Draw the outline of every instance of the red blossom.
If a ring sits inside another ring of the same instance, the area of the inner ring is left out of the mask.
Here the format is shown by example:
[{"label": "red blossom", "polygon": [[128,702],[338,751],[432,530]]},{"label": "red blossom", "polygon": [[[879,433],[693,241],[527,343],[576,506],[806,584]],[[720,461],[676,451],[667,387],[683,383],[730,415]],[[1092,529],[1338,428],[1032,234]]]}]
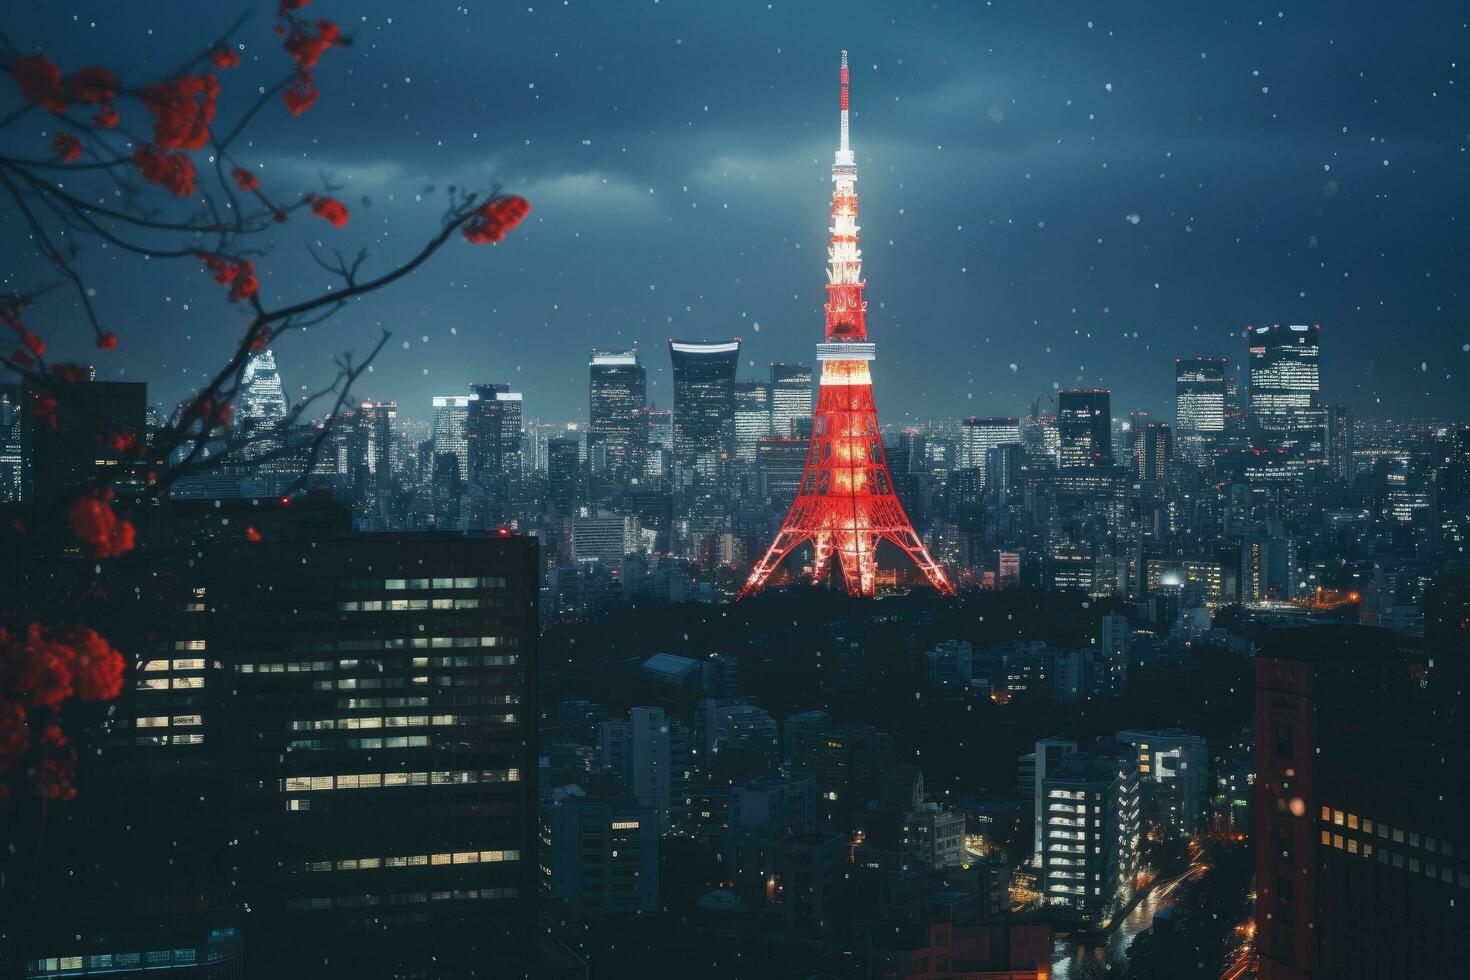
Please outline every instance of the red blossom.
[{"label": "red blossom", "polygon": [[112,508],[111,501],[114,495],[110,489],[92,492],[82,497],[73,505],[69,515],[72,528],[77,537],[91,549],[93,557],[104,558],[116,557],[132,549],[135,544],[135,533],[133,525],[125,519],[118,518]]},{"label": "red blossom", "polygon": [[18,348],[11,352],[10,360],[15,364],[22,367],[28,367],[34,363],[34,359],[23,349]]},{"label": "red blossom", "polygon": [[321,94],[320,90],[311,85],[309,77],[305,80],[299,81],[283,93],[283,102],[293,117],[298,117],[310,108],[319,98]]},{"label": "red blossom", "polygon": [[252,261],[202,251],[195,254],[213,275],[217,283],[232,286],[228,297],[232,303],[255,295],[258,290],[258,283]]},{"label": "red blossom", "polygon": [[298,22],[293,27],[284,45],[285,50],[297,63],[303,69],[309,70],[315,67],[321,56],[331,47],[343,44],[340,28],[334,22],[321,18],[316,24],[315,33],[307,26]]},{"label": "red blossom", "polygon": [[94,66],[82,69],[74,73],[67,81],[67,90],[72,101],[88,105],[107,104],[115,100],[120,92],[116,76],[110,71],[104,68]]},{"label": "red blossom", "polygon": [[296,10],[301,8],[309,4],[312,0],[280,0],[278,8],[278,16],[286,16],[289,11]]},{"label": "red blossom", "polygon": [[335,227],[343,227],[348,223],[350,215],[346,206],[334,198],[309,195],[308,199],[311,203],[312,212],[327,221]]},{"label": "red blossom", "polygon": [[[17,703],[55,711],[69,696],[89,701],[112,700],[121,691],[125,662],[121,654],[105,639],[90,628],[82,626],[53,630],[32,622],[21,636],[0,628],[0,689],[18,701],[0,701],[0,745],[13,744],[15,720],[7,705]],[[66,741],[59,729],[52,732],[49,725],[42,733],[41,742],[53,748],[65,747]]]},{"label": "red blossom", "polygon": [[259,179],[257,175],[243,168],[235,167],[232,171],[232,176],[239,189],[247,191],[253,191],[259,189]]},{"label": "red blossom", "polygon": [[75,771],[75,752],[68,749],[64,755],[47,757],[39,762],[29,773],[32,788],[37,795],[49,801],[68,801],[75,798],[76,792],[74,783]]},{"label": "red blossom", "polygon": [[91,379],[91,372],[77,364],[68,362],[64,362],[52,366],[50,370],[53,376],[68,384],[80,383]]},{"label": "red blossom", "polygon": [[258,542],[262,540],[262,535],[252,526],[247,526],[245,533],[248,541],[253,542]]},{"label": "red blossom", "polygon": [[517,226],[531,210],[530,202],[524,198],[516,195],[511,195],[488,202],[477,210],[474,215],[463,227],[462,234],[466,241],[476,244],[497,243],[503,240],[507,232]]},{"label": "red blossom", "polygon": [[59,427],[56,413],[57,401],[54,395],[43,391],[35,391],[32,397],[30,409],[32,414],[51,430],[55,430]]},{"label": "red blossom", "polygon": [[249,346],[252,352],[257,352],[265,348],[269,343],[272,338],[272,332],[268,326],[261,324],[255,328],[254,332],[250,335]]},{"label": "red blossom", "polygon": [[137,433],[131,430],[118,430],[108,433],[102,441],[109,450],[117,454],[126,454],[137,447]]},{"label": "red blossom", "polygon": [[156,84],[144,90],[139,97],[154,118],[153,135],[158,148],[168,150],[196,150],[204,147],[208,137],[208,127],[214,117],[219,85],[213,73],[204,76],[188,75]]},{"label": "red blossom", "polygon": [[238,67],[241,63],[240,55],[234,48],[222,47],[213,50],[209,56],[211,64],[218,69],[226,70]]},{"label": "red blossom", "polygon": [[67,106],[60,69],[43,55],[36,54],[18,58],[11,64],[11,70],[17,81],[22,99],[56,113],[64,112]]},{"label": "red blossom", "polygon": [[197,174],[192,159],[185,153],[166,153],[158,147],[143,142],[135,150],[131,161],[147,183],[164,185],[175,197],[188,197],[195,192]]},{"label": "red blossom", "polygon": [[64,162],[70,162],[75,160],[82,154],[82,145],[80,139],[73,133],[63,131],[57,133],[52,142],[52,149],[58,158]]},{"label": "red blossom", "polygon": [[100,128],[110,129],[116,126],[120,119],[119,113],[111,105],[106,105],[92,118],[92,124]]},{"label": "red blossom", "polygon": [[112,350],[117,348],[118,340],[114,332],[109,331],[105,331],[97,335],[96,340],[96,346],[102,350]]},{"label": "red blossom", "polygon": [[0,704],[0,772],[10,768],[23,756],[30,746],[30,731],[24,707],[17,701],[3,700]]}]

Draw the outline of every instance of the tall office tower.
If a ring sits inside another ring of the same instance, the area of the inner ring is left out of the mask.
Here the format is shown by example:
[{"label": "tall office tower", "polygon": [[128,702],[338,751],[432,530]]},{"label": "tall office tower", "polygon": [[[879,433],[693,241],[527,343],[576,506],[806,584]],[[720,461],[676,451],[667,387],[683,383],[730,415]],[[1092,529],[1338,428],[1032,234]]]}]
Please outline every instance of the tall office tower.
[{"label": "tall office tower", "polygon": [[[433,396],[432,432],[433,452],[436,458],[447,453],[453,454],[458,460],[458,471],[461,482],[466,481],[471,473],[467,433],[470,403],[479,397],[473,394],[461,396]],[[436,461],[436,471],[440,468]]]},{"label": "tall office tower", "polygon": [[637,349],[625,351],[593,351],[589,363],[589,424],[587,437],[589,458],[595,471],[598,461],[603,465],[602,474],[613,483],[623,485],[643,476],[647,435],[645,412],[647,397],[646,369],[640,364]]},{"label": "tall office tower", "polygon": [[1059,466],[1064,469],[1102,468],[1112,464],[1110,391],[1103,389],[1067,389],[1058,394]]},{"label": "tall office tower", "polygon": [[1135,445],[1136,469],[1137,478],[1144,481],[1161,482],[1166,479],[1173,456],[1173,440],[1170,426],[1166,423],[1148,422],[1138,435]]},{"label": "tall office tower", "polygon": [[[1354,625],[1278,629],[1262,638],[1255,658],[1255,768],[1256,942],[1261,980],[1322,980],[1345,977],[1366,979],[1463,976],[1465,950],[1470,942],[1470,852],[1467,848],[1465,814],[1470,808],[1466,731],[1456,707],[1462,702],[1463,673],[1414,642],[1383,629]],[[1465,649],[1462,618],[1451,650]]]},{"label": "tall office tower", "polygon": [[1007,444],[1019,444],[1021,440],[1020,420],[1016,417],[972,417],[962,420],[959,468],[975,468],[983,471],[989,450],[996,446]]},{"label": "tall office tower", "polygon": [[1348,482],[1352,481],[1354,474],[1354,441],[1353,418],[1350,408],[1343,405],[1333,405],[1325,407],[1326,428],[1326,443],[1328,468],[1335,478]]},{"label": "tall office tower", "polygon": [[1227,360],[1222,357],[1198,357],[1191,359],[1176,359],[1176,404],[1174,432],[1178,457],[1190,466],[1201,467],[1211,458],[1213,450],[1221,441],[1226,425],[1226,380]]},{"label": "tall office tower", "polygon": [[725,343],[684,342],[670,339],[669,344],[673,367],[674,401],[672,422],[674,465],[692,474],[717,493],[721,487],[726,465],[734,450],[735,375],[738,365],[740,339]]},{"label": "tall office tower", "polygon": [[1104,917],[1128,901],[1133,891],[1140,841],[1139,769],[1131,746],[1100,743],[1064,754],[1054,769],[1042,774],[1041,746],[1038,742],[1037,770],[1038,804],[1044,825],[1039,876],[1042,896],[1047,905],[1068,905],[1086,914]]},{"label": "tall office tower", "polygon": [[251,960],[287,972],[306,943],[335,969],[394,963],[439,973],[447,957],[467,963],[481,957],[510,967],[527,928],[533,929],[536,888],[536,717],[534,690],[538,584],[536,541],[530,537],[423,533],[242,543],[209,558],[202,570],[209,609],[201,632],[210,659],[226,665],[230,716],[205,738],[220,740],[241,777],[231,807],[241,829],[230,891],[257,917],[273,948],[252,950]]},{"label": "tall office tower", "polygon": [[347,470],[354,503],[354,511],[360,525],[366,529],[384,529],[386,514],[394,481],[391,458],[392,446],[397,420],[397,402],[362,401],[350,422],[347,437]]},{"label": "tall office tower", "polygon": [[518,483],[522,472],[523,456],[523,402],[521,393],[511,391],[508,384],[471,384],[472,393],[476,396],[467,406],[466,435],[468,447],[468,481],[470,485],[488,492],[502,502],[510,498],[512,487]]},{"label": "tall office tower", "polygon": [[1326,463],[1326,422],[1320,399],[1320,326],[1294,325],[1283,327],[1278,324],[1267,327],[1247,327],[1246,334],[1249,346],[1249,398],[1250,430],[1257,449],[1283,449],[1290,462],[1301,464]]},{"label": "tall office tower", "polygon": [[1248,401],[1245,382],[1238,374],[1227,374],[1225,378],[1224,425],[1222,439],[1224,445],[1234,448],[1246,448],[1249,444],[1249,424]]},{"label": "tall office tower", "polygon": [[753,569],[739,595],[758,593],[787,554],[808,541],[814,547],[813,580],[820,583],[828,575],[835,552],[849,594],[873,595],[877,582],[877,546],[884,539],[904,551],[939,592],[952,595],[954,586],[920,540],[897,497],[881,440],[869,366],[876,356],[874,344],[868,341],[865,320],[866,306],[858,235],[855,155],[849,146],[849,73],[844,50],[840,69],[841,99],[840,141],[832,170],[833,190],[823,342],[817,348],[821,377],[806,468],[798,494],[774,542]]},{"label": "tall office tower", "polygon": [[1024,460],[1021,443],[1002,443],[987,450],[983,472],[983,486],[986,496],[998,506],[1003,506],[1011,496],[1017,495],[1021,485],[1020,469]]},{"label": "tall office tower", "polygon": [[579,445],[577,439],[562,437],[550,439],[547,444],[547,469],[548,497],[559,515],[565,517],[575,515],[581,499],[580,481],[581,469],[579,458]]},{"label": "tall office tower", "polygon": [[646,412],[647,434],[647,447],[644,473],[651,477],[667,477],[670,473],[673,455],[673,429],[672,412],[650,406]]},{"label": "tall office tower", "polygon": [[[266,349],[252,356],[246,363],[242,373],[239,389],[239,409],[235,419],[240,436],[247,440],[263,432],[271,432],[287,417],[288,406],[273,351]],[[245,458],[260,454],[247,445]]]},{"label": "tall office tower", "polygon": [[20,386],[13,384],[0,384],[0,503],[15,503],[21,499],[21,483],[22,475]]},{"label": "tall office tower", "polygon": [[548,897],[580,911],[598,914],[648,913],[659,911],[660,831],[651,810],[610,797],[586,796],[577,785],[554,791],[543,818],[549,833],[550,845],[545,872]]},{"label": "tall office tower", "polygon": [[788,363],[773,362],[770,366],[770,406],[773,435],[779,438],[791,438],[794,434],[792,427],[794,422],[811,420],[813,411],[812,372],[808,365],[801,363]]},{"label": "tall office tower", "polygon": [[[22,387],[21,440],[22,498],[29,502],[49,505],[63,501],[68,494],[88,484],[106,478],[117,484],[124,455],[106,447],[113,434],[131,433],[140,441],[146,437],[146,384],[139,382],[82,382],[61,386],[55,397],[55,428],[47,424],[46,413],[32,410],[49,393],[26,381]],[[136,457],[128,461],[136,465]]]},{"label": "tall office tower", "polygon": [[747,463],[755,462],[758,440],[772,436],[772,413],[771,398],[773,391],[766,383],[757,381],[741,381],[736,383],[735,396],[735,457]]}]

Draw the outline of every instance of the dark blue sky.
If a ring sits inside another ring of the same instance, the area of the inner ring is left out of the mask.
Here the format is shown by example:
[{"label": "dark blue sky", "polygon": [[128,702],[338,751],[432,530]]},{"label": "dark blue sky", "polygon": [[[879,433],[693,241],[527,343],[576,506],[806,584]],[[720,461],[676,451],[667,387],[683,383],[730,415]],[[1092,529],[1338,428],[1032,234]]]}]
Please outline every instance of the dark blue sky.
[{"label": "dark blue sky", "polygon": [[[1041,393],[1077,383],[1112,387],[1115,413],[1139,407],[1170,416],[1175,355],[1242,354],[1245,323],[1322,323],[1326,396],[1366,415],[1466,415],[1459,389],[1470,372],[1466,215],[1470,152],[1469,14],[1462,3],[1415,3],[1411,13],[1372,3],[1279,4],[784,2],[527,0],[514,4],[317,0],[306,12],[339,20],[357,43],[322,59],[320,103],[298,120],[273,105],[237,152],[271,187],[308,189],[322,171],[341,181],[354,221],[340,232],[305,217],[283,227],[260,268],[267,303],[307,295],[329,281],[304,256],[303,241],[370,247],[381,270],[436,228],[445,185],[501,186],[533,200],[532,219],[497,249],[454,243],[413,279],[354,304],[333,323],[276,345],[288,391],[327,377],[335,352],[367,349],[381,324],[395,336],[359,395],[398,400],[408,416],[428,417],[430,396],[508,378],[525,393],[529,416],[565,420],[586,414],[586,350],[638,343],[650,368],[651,398],[669,403],[667,339],[744,339],[745,374],[760,376],[770,360],[810,359],[819,334],[839,48],[851,49],[856,150],[878,401],[886,421],[1019,412]],[[87,245],[81,259],[123,347],[102,359],[103,374],[149,380],[159,401],[177,398],[224,357],[243,320],[193,264],[143,263]],[[8,12],[8,34],[21,49],[41,48],[68,69],[102,59],[141,79],[172,66],[238,11],[232,2],[69,3]],[[244,29],[246,66],[226,78],[225,118],[244,84],[270,83],[285,67],[267,3]],[[94,357],[65,300],[51,300],[30,318],[58,349]],[[24,288],[47,278],[5,211],[3,287]],[[50,122],[38,116],[1,134],[10,153],[47,145]]]}]

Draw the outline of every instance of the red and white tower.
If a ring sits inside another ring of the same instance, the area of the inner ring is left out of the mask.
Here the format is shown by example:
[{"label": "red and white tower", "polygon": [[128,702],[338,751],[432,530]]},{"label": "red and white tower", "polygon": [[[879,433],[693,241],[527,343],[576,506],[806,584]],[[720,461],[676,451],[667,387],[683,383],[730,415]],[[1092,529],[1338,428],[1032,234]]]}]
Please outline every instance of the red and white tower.
[{"label": "red and white tower", "polygon": [[831,177],[834,183],[824,340],[816,349],[821,372],[812,433],[805,470],[796,497],[776,539],[752,570],[739,597],[760,591],[783,559],[794,549],[810,540],[814,549],[813,582],[825,579],[835,554],[850,595],[872,595],[876,589],[877,545],[884,539],[906,552],[937,590],[951,595],[955,588],[918,537],[895,494],[880,435],[869,368],[875,357],[875,345],[867,339],[858,231],[855,157],[849,146],[849,74],[846,51],[841,52],[841,131]]}]

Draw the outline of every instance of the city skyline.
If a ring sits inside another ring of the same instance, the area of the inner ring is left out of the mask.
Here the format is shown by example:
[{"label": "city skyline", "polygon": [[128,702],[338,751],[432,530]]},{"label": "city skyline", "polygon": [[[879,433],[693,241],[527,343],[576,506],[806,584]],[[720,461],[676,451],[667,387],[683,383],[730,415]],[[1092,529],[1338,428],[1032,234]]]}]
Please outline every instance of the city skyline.
[{"label": "city skyline", "polygon": [[[328,124],[309,156],[265,160],[266,169],[336,173],[380,263],[392,261],[399,231],[433,220],[442,186],[474,171],[536,198],[537,214],[488,276],[467,256],[448,255],[404,290],[355,303],[339,325],[277,345],[291,395],[319,381],[325,358],[342,349],[362,350],[381,324],[395,336],[357,395],[411,406],[481,375],[512,382],[537,418],[579,417],[577,350],[660,346],[665,337],[743,337],[741,377],[760,378],[768,362],[808,360],[821,297],[812,286],[825,220],[813,197],[831,134],[818,80],[839,43],[853,49],[865,144],[867,226],[875,327],[911,342],[880,366],[884,416],[892,424],[935,417],[1018,413],[1043,393],[1075,385],[1111,387],[1119,403],[1164,416],[1173,357],[1246,357],[1238,338],[1247,323],[1323,324],[1325,375],[1358,417],[1447,415],[1454,410],[1466,299],[1450,275],[1464,237],[1451,217],[1466,191],[1447,174],[1464,151],[1452,122],[1465,106],[1448,45],[1462,26],[1424,32],[1382,23],[1365,7],[1347,7],[1335,31],[1287,14],[1077,18],[1054,26],[1009,10],[935,11],[894,28],[880,6],[848,5],[841,39],[815,7],[737,19],[725,10],[662,5],[636,34],[607,12],[508,12],[506,28],[534,32],[536,43],[463,80],[413,51],[455,51],[485,29],[481,14],[420,11],[406,20],[370,1],[354,29],[366,56],[361,79],[338,78],[329,100],[374,91],[371,125]],[[208,276],[122,278],[110,263],[86,257],[102,309],[124,342],[100,370],[111,380],[148,380],[167,404],[197,382],[231,332]],[[74,41],[80,57],[106,37],[142,35],[129,56],[140,74],[172,48],[181,24],[133,25],[104,7]],[[287,234],[261,263],[263,290],[285,297],[317,284],[297,238]],[[66,29],[60,11],[21,12],[16,43],[43,45]],[[506,97],[476,100],[466,116],[445,115],[438,94],[460,84]],[[649,358],[650,399],[672,404],[672,367]],[[391,73],[370,52],[390,33],[405,70]],[[261,118],[263,141],[290,140],[292,120]],[[1276,77],[1265,67],[1306,56],[1315,70]],[[53,348],[66,357],[88,341],[51,331]],[[23,253],[11,264],[13,281],[32,280],[37,269]],[[1164,92],[1150,78],[1174,70],[1190,83]],[[259,23],[247,28],[245,57],[269,38]],[[70,299],[47,299],[47,318],[69,317]],[[686,70],[688,82],[671,88],[648,79]],[[791,110],[774,115],[756,109],[774,97]],[[620,247],[630,234],[649,246],[636,252]],[[725,43],[734,27],[749,44]]]}]

